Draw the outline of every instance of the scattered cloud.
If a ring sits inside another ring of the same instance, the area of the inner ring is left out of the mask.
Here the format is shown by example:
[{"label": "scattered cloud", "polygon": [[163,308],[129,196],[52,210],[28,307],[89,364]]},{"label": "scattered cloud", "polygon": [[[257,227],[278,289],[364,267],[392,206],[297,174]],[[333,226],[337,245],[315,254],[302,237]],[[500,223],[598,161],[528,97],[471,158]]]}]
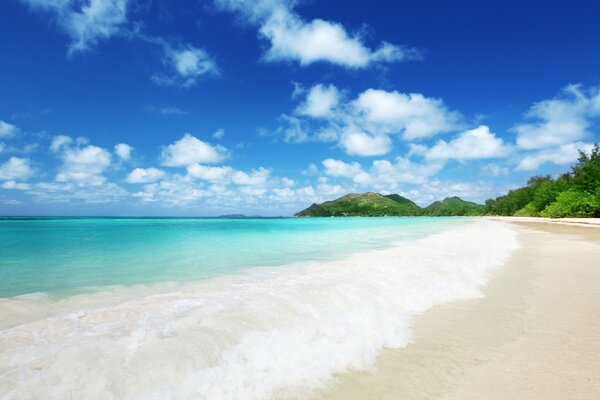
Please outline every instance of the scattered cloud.
[{"label": "scattered cloud", "polygon": [[187,114],[187,112],[179,108],[171,106],[163,106],[163,107],[152,105],[147,105],[145,108],[147,111],[155,114],[167,116],[172,115],[183,115]]},{"label": "scattered cloud", "polygon": [[128,183],[137,184],[146,183],[150,183],[155,182],[165,177],[164,171],[163,171],[153,167],[149,168],[136,168],[130,172],[127,176],[125,180]]},{"label": "scattered cloud", "polygon": [[204,164],[212,164],[221,162],[228,156],[228,152],[226,148],[220,145],[212,145],[197,138],[187,132],[183,137],[174,143],[163,148],[162,155],[162,165],[172,167],[177,167],[186,166],[197,163]]},{"label": "scattered cloud", "polygon": [[63,135],[58,135],[53,138],[50,147],[50,151],[55,153],[58,152],[65,147],[69,146],[73,141],[71,137]]},{"label": "scattered cloud", "polygon": [[188,175],[193,178],[215,182],[221,182],[223,183],[228,181],[233,171],[231,167],[226,166],[220,167],[216,167],[201,165],[196,163],[188,166],[187,169]]},{"label": "scattered cloud", "polygon": [[349,130],[342,135],[340,141],[340,146],[347,154],[366,157],[383,155],[388,153],[391,149],[392,143],[391,139],[386,135],[381,134],[377,135],[372,135],[361,131]]},{"label": "scattered cloud", "polygon": [[219,70],[215,61],[205,50],[188,45],[176,49],[169,45],[164,41],[160,41],[163,45],[165,55],[163,61],[170,69],[171,73],[156,74],[152,76],[152,80],[159,85],[172,86],[181,86],[187,88],[194,87],[202,76],[219,75]]},{"label": "scattered cloud", "polygon": [[13,180],[9,180],[2,183],[1,188],[9,190],[26,190],[30,188],[30,184],[21,182],[17,182]]},{"label": "scattered cloud", "polygon": [[[505,144],[503,140],[490,131],[488,126],[482,125],[477,128],[465,131],[461,133],[455,138],[448,142],[441,140],[437,142],[434,146],[428,149],[420,149],[419,152],[424,152],[424,156],[430,160],[447,160],[452,159],[462,161],[466,160],[485,159],[503,157],[509,154],[511,150],[510,147]],[[418,148],[413,147],[413,152]]]},{"label": "scattered cloud", "polygon": [[337,106],[340,100],[340,94],[337,88],[332,85],[327,85],[317,84],[311,88],[307,95],[305,101],[295,110],[298,114],[314,118],[329,117],[333,111]]},{"label": "scattered cloud", "polygon": [[55,178],[56,182],[71,182],[79,186],[99,186],[104,184],[106,180],[102,173],[111,165],[111,155],[108,150],[92,145],[69,147],[63,149],[59,157],[63,161]]},{"label": "scattered cloud", "polygon": [[505,176],[509,175],[510,171],[511,170],[507,167],[502,166],[495,164],[485,164],[480,168],[481,173],[485,175],[494,177]]},{"label": "scattered cloud", "polygon": [[428,98],[418,93],[402,93],[395,91],[389,91],[369,89],[364,92],[354,101],[353,105],[359,115],[363,116],[366,123],[372,126],[374,130],[384,133],[401,133],[405,140],[417,140],[448,132],[454,131],[461,128],[460,121],[461,117],[459,113],[448,110],[441,99]]},{"label": "scattered cloud", "polygon": [[7,161],[0,165],[0,180],[26,180],[32,177],[36,173],[29,159],[14,157],[10,157]]},{"label": "scattered cloud", "polygon": [[304,66],[319,62],[325,62],[353,69],[364,68],[374,64],[396,62],[421,59],[423,55],[416,49],[383,42],[375,49],[369,48],[360,34],[350,34],[342,24],[317,18],[310,21],[304,21],[293,9],[296,2],[281,0],[259,0],[255,1],[241,0],[214,0],[221,9],[236,12],[244,18],[247,23],[258,26],[260,37],[271,45],[262,58],[268,62],[294,61]]},{"label": "scattered cloud", "polygon": [[587,90],[580,85],[568,85],[557,98],[539,102],[533,105],[525,115],[526,119],[534,122],[525,122],[515,125],[512,129],[517,135],[517,145],[521,148],[528,150],[534,150],[555,147],[582,140],[592,135],[589,131],[592,118],[600,117],[600,87],[591,88]]},{"label": "scattered cloud", "polygon": [[29,5],[30,9],[37,12],[49,13],[58,25],[70,38],[69,51],[70,55],[80,52],[85,52],[98,43],[120,33],[127,24],[127,11],[130,0],[22,0],[25,4]]},{"label": "scattered cloud", "polygon": [[391,135],[396,135],[406,140],[421,140],[440,134],[455,131],[463,127],[461,115],[457,112],[449,110],[441,99],[429,98],[417,93],[406,94],[395,91],[369,89],[359,94],[357,98],[349,101],[343,101],[339,91],[335,86],[318,84],[306,91],[306,96],[292,115],[283,114],[280,118],[281,124],[274,132],[289,142],[300,143],[312,141],[335,142],[348,154],[362,156],[377,156],[387,154],[392,148]]},{"label": "scattered cloud", "polygon": [[2,120],[0,120],[0,138],[9,138],[14,136],[19,132],[19,128],[18,128],[14,125],[6,122]]},{"label": "scattered cloud", "polygon": [[221,140],[225,135],[225,130],[223,129],[219,129],[213,133],[212,136],[213,138],[217,140]]},{"label": "scattered cloud", "polygon": [[552,163],[558,165],[567,165],[575,162],[578,158],[579,154],[579,150],[587,152],[590,152],[594,145],[580,142],[566,144],[552,149],[545,149],[532,153],[528,153],[522,157],[516,168],[517,170],[528,171],[533,171],[538,169],[542,165],[546,163]]},{"label": "scattered cloud", "polygon": [[115,144],[114,149],[115,153],[119,159],[123,161],[127,161],[131,159],[131,154],[134,149],[133,147],[127,144],[123,143],[120,143],[116,145]]}]

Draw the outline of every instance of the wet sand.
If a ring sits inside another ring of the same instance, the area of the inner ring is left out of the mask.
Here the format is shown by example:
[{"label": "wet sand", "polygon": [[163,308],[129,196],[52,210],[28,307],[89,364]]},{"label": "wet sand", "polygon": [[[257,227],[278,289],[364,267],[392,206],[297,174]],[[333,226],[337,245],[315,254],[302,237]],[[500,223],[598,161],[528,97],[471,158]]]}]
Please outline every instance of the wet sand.
[{"label": "wet sand", "polygon": [[384,350],[379,357],[374,371],[346,373],[338,376],[338,383],[330,389],[317,395],[316,399],[439,399],[450,400],[483,399],[600,399],[600,228],[527,221],[513,222],[518,232],[522,248],[516,251],[506,266],[497,270],[484,290],[486,298],[456,302],[436,307],[415,319],[413,342],[405,348]]}]

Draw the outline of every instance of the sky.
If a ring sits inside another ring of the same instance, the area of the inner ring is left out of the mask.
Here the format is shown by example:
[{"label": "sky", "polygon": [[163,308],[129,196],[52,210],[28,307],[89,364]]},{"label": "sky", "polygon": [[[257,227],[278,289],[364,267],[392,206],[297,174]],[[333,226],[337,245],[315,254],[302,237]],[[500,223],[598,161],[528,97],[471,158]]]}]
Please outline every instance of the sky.
[{"label": "sky", "polygon": [[588,151],[600,137],[600,3],[587,1],[423,1],[212,0],[2,0],[0,6],[0,215],[210,216],[233,213],[253,215],[289,215],[312,204],[354,192],[400,193],[423,206],[451,195],[479,203],[525,184],[530,176],[541,174],[560,175],[577,160],[579,150]]}]

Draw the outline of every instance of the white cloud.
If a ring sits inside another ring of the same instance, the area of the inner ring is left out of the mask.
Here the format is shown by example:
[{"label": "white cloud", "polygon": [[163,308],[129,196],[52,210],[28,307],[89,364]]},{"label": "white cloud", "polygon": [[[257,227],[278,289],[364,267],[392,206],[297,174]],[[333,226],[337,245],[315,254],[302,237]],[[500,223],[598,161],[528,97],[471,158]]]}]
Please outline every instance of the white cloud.
[{"label": "white cloud", "polygon": [[73,141],[71,137],[63,135],[58,135],[53,138],[50,147],[50,151],[55,153],[58,152],[65,147],[70,145]]},{"label": "white cloud", "polygon": [[530,150],[554,147],[577,141],[590,136],[589,128],[592,118],[600,117],[600,88],[592,88],[586,91],[579,85],[570,85],[565,88],[559,97],[534,104],[525,116],[535,122],[526,122],[515,125],[512,129],[517,133],[517,143],[519,147]]},{"label": "white cloud", "polygon": [[227,149],[219,145],[214,146],[208,143],[198,139],[187,132],[181,139],[172,144],[165,147],[162,152],[162,165],[174,167],[182,166],[186,166],[197,163],[206,164],[212,164],[220,162],[227,157]]},{"label": "white cloud", "polygon": [[581,142],[576,142],[563,145],[556,148],[541,150],[537,152],[528,154],[522,158],[517,166],[517,170],[531,171],[536,170],[542,165],[546,163],[552,163],[558,165],[566,165],[575,162],[578,158],[579,154],[579,150],[590,152],[594,145]]},{"label": "white cloud", "polygon": [[223,129],[219,129],[213,133],[212,136],[213,138],[217,140],[221,140],[225,135],[225,130]]},{"label": "white cloud", "polygon": [[215,61],[205,50],[188,45],[182,48],[174,49],[169,45],[162,41],[156,41],[162,44],[165,54],[164,63],[168,65],[172,72],[168,74],[155,74],[152,78],[155,83],[162,85],[175,85],[189,88],[197,84],[201,77],[207,75],[219,75],[219,70]]},{"label": "white cloud", "polygon": [[411,93],[407,94],[394,91],[389,92],[383,90],[367,89],[353,103],[358,113],[363,115],[367,123],[373,125],[373,128],[385,133],[401,133],[406,140],[412,140],[426,138],[441,133],[453,131],[460,128],[460,114],[448,110],[441,99],[428,98],[418,93]]},{"label": "white cloud", "polygon": [[334,177],[339,177],[352,178],[357,175],[363,172],[362,168],[360,164],[356,162],[351,163],[347,163],[343,161],[329,158],[321,162],[325,168],[324,173],[327,175]]},{"label": "white cloud", "polygon": [[187,112],[177,107],[171,106],[162,106],[148,105],[144,108],[149,112],[167,116],[168,115],[183,115],[187,114]]},{"label": "white cloud", "polygon": [[457,196],[465,200],[478,202],[482,203],[485,199],[497,196],[499,191],[488,182],[479,181],[475,182],[445,181],[435,179],[424,183],[420,186],[414,189],[400,193],[404,196],[411,199],[421,206],[426,206],[441,199],[452,196]]},{"label": "white cloud", "polygon": [[16,126],[1,120],[0,121],[0,138],[7,138],[12,137],[17,134],[19,130]]},{"label": "white cloud", "polygon": [[2,182],[4,183],[0,186],[4,189],[13,190],[28,190],[30,187],[30,185],[26,183],[18,182],[17,182],[13,180],[9,180],[9,181]]},{"label": "white cloud", "polygon": [[494,158],[506,156],[510,152],[510,148],[504,144],[503,140],[490,131],[489,127],[482,125],[477,128],[465,131],[460,134],[454,139],[448,142],[441,140],[436,143],[433,147],[427,150],[425,157],[431,160],[444,160],[448,159],[463,160],[468,160]]},{"label": "white cloud", "polygon": [[390,138],[385,135],[376,135],[374,136],[363,132],[355,131],[349,131],[343,135],[340,141],[340,146],[344,149],[347,154],[361,156],[373,156],[382,155],[388,153],[392,146]]},{"label": "white cloud", "polygon": [[153,167],[149,168],[136,168],[130,172],[126,178],[126,182],[135,184],[144,183],[150,183],[155,182],[163,178],[165,175],[164,171],[163,171]]},{"label": "white cloud", "polygon": [[86,51],[100,41],[105,40],[119,33],[127,23],[127,14],[128,0],[21,0],[29,5],[32,10],[50,13],[64,32],[68,35],[71,40],[69,47],[69,54]]},{"label": "white cloud", "polygon": [[237,171],[233,173],[232,178],[232,182],[238,185],[249,186],[265,185],[270,175],[270,171],[265,168],[261,167],[248,173],[241,171]]},{"label": "white cloud", "polygon": [[33,176],[35,172],[31,164],[31,161],[27,159],[15,157],[12,157],[0,165],[0,180],[25,180]]},{"label": "white cloud", "polygon": [[115,152],[119,159],[124,160],[122,161],[127,161],[131,158],[131,154],[134,148],[131,146],[127,144],[123,143],[120,143],[114,146]]},{"label": "white cloud", "polygon": [[191,164],[187,168],[188,175],[194,178],[199,179],[210,181],[219,182],[224,182],[229,180],[233,169],[227,166],[220,167],[216,167],[206,166],[198,164]]},{"label": "white cloud", "polygon": [[485,175],[496,177],[501,176],[506,176],[508,175],[510,171],[508,167],[504,167],[496,164],[486,164],[481,167],[481,173]]},{"label": "white cloud", "polygon": [[399,92],[370,89],[366,90],[350,101],[342,101],[339,90],[335,86],[318,84],[312,87],[301,104],[295,110],[294,115],[281,115],[281,125],[274,131],[289,142],[301,143],[310,141],[335,142],[350,155],[372,156],[387,154],[392,148],[391,135],[399,135],[405,140],[422,139],[439,134],[459,130],[462,126],[460,114],[447,108],[441,99],[429,98],[417,93],[404,94]]},{"label": "white cloud", "polygon": [[57,182],[73,182],[80,186],[98,186],[103,184],[106,179],[102,174],[111,164],[111,154],[105,149],[92,145],[88,145],[84,147],[68,148],[64,150],[60,157],[64,161],[55,178]]},{"label": "white cloud", "polygon": [[304,103],[297,108],[297,113],[301,115],[317,118],[330,116],[334,108],[338,105],[340,96],[338,89],[332,85],[327,85],[317,84],[311,88],[307,95]]},{"label": "white cloud", "polygon": [[368,170],[363,169],[360,164],[355,162],[349,163],[340,160],[328,159],[324,160],[323,164],[325,168],[324,173],[331,177],[339,177],[348,179],[363,190],[366,188],[388,192],[398,190],[402,184],[420,184],[426,182],[427,179],[437,174],[444,167],[444,162],[415,163],[406,158],[398,157],[392,162],[384,159],[374,160]]},{"label": "white cloud", "polygon": [[295,61],[304,66],[319,62],[327,62],[349,68],[363,68],[378,62],[393,62],[420,59],[422,55],[415,49],[394,45],[384,42],[375,50],[370,49],[364,42],[362,36],[349,34],[341,24],[320,19],[315,19],[309,22],[305,21],[292,10],[295,2],[282,0],[260,0],[256,1],[234,0],[215,0],[216,4],[226,10],[238,12],[246,18],[249,23],[259,26],[259,36],[270,43],[270,47],[264,56],[265,61]]}]

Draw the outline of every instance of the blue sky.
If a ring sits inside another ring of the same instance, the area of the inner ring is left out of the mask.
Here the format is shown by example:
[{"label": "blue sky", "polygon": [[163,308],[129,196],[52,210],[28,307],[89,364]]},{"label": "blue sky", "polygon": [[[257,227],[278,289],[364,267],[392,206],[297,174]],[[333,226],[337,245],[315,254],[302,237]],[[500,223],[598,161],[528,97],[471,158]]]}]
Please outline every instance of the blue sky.
[{"label": "blue sky", "polygon": [[513,3],[497,1],[397,2],[247,0],[5,0],[0,6],[0,215],[216,215],[226,213],[288,215],[311,204],[352,192],[400,193],[423,205],[450,195],[481,202],[525,183],[529,175],[564,173],[577,157],[577,149],[587,150],[598,137],[600,113],[600,5],[587,1]]}]

